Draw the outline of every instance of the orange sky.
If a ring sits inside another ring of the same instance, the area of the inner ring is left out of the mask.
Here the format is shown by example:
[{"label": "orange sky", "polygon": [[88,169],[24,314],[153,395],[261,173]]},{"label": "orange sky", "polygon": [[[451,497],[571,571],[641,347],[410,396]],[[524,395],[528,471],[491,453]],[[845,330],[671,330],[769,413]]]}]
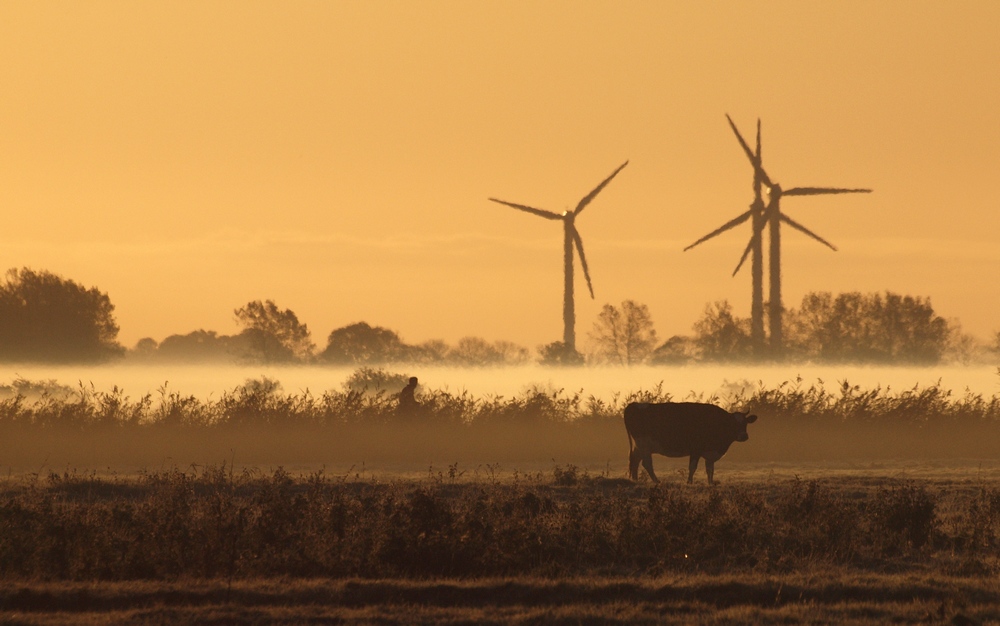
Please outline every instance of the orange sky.
[{"label": "orange sky", "polygon": [[577,332],[583,343],[601,305],[629,298],[648,304],[661,337],[687,332],[708,301],[728,299],[742,315],[749,315],[749,273],[729,277],[749,236],[749,224],[685,254],[681,248],[744,210],[751,199],[751,169],[725,122],[727,111],[748,136],[761,116],[765,168],[787,188],[806,184],[872,188],[872,195],[787,199],[782,206],[790,216],[839,246],[836,254],[791,230],[783,239],[785,305],[796,306],[806,291],[888,290],[931,297],[937,311],[982,338],[1000,328],[1000,186],[1000,3],[992,2],[506,2],[5,2],[0,5],[0,206],[0,268],[27,266],[49,270],[110,293],[126,344],[202,328],[234,332],[233,309],[253,299],[273,299],[308,323],[320,347],[332,329],[360,320],[396,329],[408,343],[473,335],[533,346],[562,338],[562,226],[488,202],[490,195],[559,212],[574,204],[625,159],[632,161],[578,219],[597,298],[591,301],[577,273]]}]

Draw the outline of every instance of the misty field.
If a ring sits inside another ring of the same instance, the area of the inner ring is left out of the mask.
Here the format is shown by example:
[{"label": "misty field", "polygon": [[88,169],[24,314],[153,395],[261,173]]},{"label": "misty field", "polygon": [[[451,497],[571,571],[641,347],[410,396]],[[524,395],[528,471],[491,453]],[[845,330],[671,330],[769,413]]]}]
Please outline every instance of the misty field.
[{"label": "misty field", "polygon": [[[318,368],[278,370],[294,381],[291,385],[266,375],[246,379],[210,394],[189,392],[168,382],[151,391],[135,377],[129,381],[138,394],[120,386],[89,383],[67,384],[63,378],[18,378],[0,388],[0,465],[11,473],[84,470],[131,471],[227,463],[241,467],[284,467],[298,470],[363,468],[370,472],[421,471],[429,465],[445,466],[457,462],[472,468],[495,465],[525,469],[549,466],[552,462],[624,473],[628,444],[621,417],[628,401],[708,401],[732,410],[750,410],[762,417],[750,430],[750,442],[733,446],[722,467],[732,462],[802,463],[807,461],[864,463],[900,459],[996,459],[1000,450],[1000,395],[988,389],[1000,385],[995,369],[950,370],[948,385],[935,370],[921,370],[919,384],[897,384],[898,377],[914,374],[886,369],[850,372],[883,382],[865,386],[850,380],[794,377],[773,383],[721,377],[722,369],[681,368],[630,373],[626,368],[547,370],[555,380],[541,379],[538,371],[500,369],[432,371],[417,393],[422,405],[418,414],[399,414],[394,395],[405,383],[406,374],[368,369],[336,373]],[[328,380],[321,393],[295,383],[314,376]],[[590,384],[595,392],[561,385],[560,377]],[[986,392],[955,384],[964,372]],[[433,386],[431,380],[449,376],[462,384]],[[211,380],[211,371],[195,369],[194,374]],[[485,391],[487,381],[507,392]],[[699,384],[678,388],[677,379]],[[630,376],[639,382],[627,387]]]},{"label": "misty field", "polygon": [[[0,621],[19,623],[234,623],[274,622],[425,623],[725,623],[870,622],[976,623],[1000,618],[1000,396],[936,384],[889,386],[791,379],[774,384],[741,382],[679,396],[660,385],[595,395],[536,382],[508,395],[422,387],[418,414],[399,413],[393,393],[402,375],[358,369],[338,389],[290,391],[270,377],[251,378],[209,397],[175,391],[172,386],[134,397],[120,389],[19,378],[6,385],[0,411],[0,547]],[[686,459],[653,458],[664,484],[625,480],[628,446],[621,415],[629,400],[659,401],[699,399],[760,415],[747,443],[736,443],[715,469],[720,486],[707,486],[703,466],[686,486]]]},{"label": "misty field", "polygon": [[[418,376],[423,387],[453,393],[467,392],[477,397],[494,396],[513,397],[532,388],[561,389],[607,400],[614,396],[657,386],[678,398],[693,394],[726,396],[736,388],[763,385],[770,388],[801,378],[809,384],[836,386],[845,380],[866,389],[883,388],[898,390],[936,385],[959,395],[968,391],[986,396],[1000,393],[1000,376],[995,365],[887,366],[811,363],[793,364],[737,363],[706,363],[671,366],[634,365],[628,368],[600,366],[559,368],[536,365],[493,367],[464,367],[433,365],[393,365],[386,368],[403,376]],[[36,381],[52,380],[75,389],[81,383],[107,393],[116,387],[133,397],[157,393],[161,386],[204,400],[217,397],[250,379],[265,377],[280,381],[285,391],[298,393],[308,390],[316,394],[339,389],[356,372],[356,366],[243,365],[193,364],[184,362],[151,364],[125,362],[94,366],[52,366],[22,364],[12,369],[10,376]]]}]

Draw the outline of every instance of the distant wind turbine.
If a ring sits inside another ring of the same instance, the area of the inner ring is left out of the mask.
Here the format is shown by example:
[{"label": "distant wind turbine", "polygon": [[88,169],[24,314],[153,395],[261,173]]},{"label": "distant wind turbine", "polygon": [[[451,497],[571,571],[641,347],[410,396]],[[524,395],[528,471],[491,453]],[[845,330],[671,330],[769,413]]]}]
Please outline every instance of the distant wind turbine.
[{"label": "distant wind turbine", "polygon": [[767,178],[761,167],[761,150],[760,119],[757,123],[756,151],[752,152],[728,114],[726,117],[738,141],[750,159],[754,169],[753,186],[754,198],[747,211],[686,247],[684,252],[751,219],[752,228],[750,243],[733,273],[737,273],[748,255],[752,253],[751,260],[752,288],[751,323],[751,344],[754,356],[759,357],[763,356],[765,345],[763,314],[763,257],[762,234],[764,223],[765,205],[762,196],[762,184]]},{"label": "distant wind turbine", "polygon": [[571,353],[576,351],[575,340],[574,275],[574,245],[579,255],[583,271],[591,297],[594,298],[594,294],[581,238],[575,225],[575,219],[580,213],[597,195],[628,164],[627,160],[613,172],[588,194],[581,199],[573,211],[566,211],[561,214],[493,198],[488,200],[501,204],[551,220],[562,221],[564,226],[564,292],[563,311],[564,333],[563,341],[565,349]]},{"label": "distant wind turbine", "polygon": [[805,234],[833,250],[838,251],[835,246],[781,212],[780,203],[782,196],[827,195],[853,193],[871,193],[871,189],[800,187],[783,190],[779,184],[768,181],[769,197],[764,218],[769,227],[769,287],[770,291],[769,302],[770,351],[773,358],[781,358],[784,350],[782,324],[783,307],[781,293],[781,256],[780,243],[781,239],[780,228],[782,222]]},{"label": "distant wind turbine", "polygon": [[[795,196],[855,193],[870,193],[872,189],[810,187],[799,187],[783,190],[779,184],[771,180],[762,166],[760,139],[760,123],[758,119],[756,151],[752,152],[727,114],[727,119],[755,171],[754,182],[755,198],[750,210],[688,247],[688,249],[745,221],[750,217],[754,217],[751,238],[733,274],[738,272],[748,255],[752,255],[752,264],[754,276],[754,297],[752,309],[752,333],[755,356],[762,354],[763,322],[760,316],[763,311],[762,288],[758,288],[757,268],[762,250],[762,235],[765,224],[769,226],[769,308],[768,312],[770,337],[769,342],[770,353],[773,358],[780,358],[783,354],[783,338],[782,323],[780,226],[783,222],[836,251],[835,246],[781,212],[780,203],[782,196]],[[765,207],[762,202],[761,185],[768,188],[768,201]],[[761,214],[755,211],[755,205],[762,208]]]}]

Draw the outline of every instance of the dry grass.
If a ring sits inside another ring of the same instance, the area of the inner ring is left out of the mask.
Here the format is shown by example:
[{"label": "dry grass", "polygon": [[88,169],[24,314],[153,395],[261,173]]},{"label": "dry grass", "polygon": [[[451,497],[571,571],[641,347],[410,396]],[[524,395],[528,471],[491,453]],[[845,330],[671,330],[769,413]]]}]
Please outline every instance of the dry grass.
[{"label": "dry grass", "polygon": [[353,475],[330,478],[319,472],[297,479],[284,471],[232,473],[223,466],[188,472],[175,470],[114,479],[68,474],[8,481],[0,493],[0,580],[171,580],[183,577],[245,579],[276,576],[393,578],[543,576],[656,576],[664,573],[789,572],[831,565],[878,573],[923,569],[961,575],[997,572],[1000,546],[1000,482],[967,480],[942,483],[928,480],[862,477],[806,480],[787,478],[732,483],[713,488],[671,483],[655,487],[584,472],[573,466],[556,466],[550,472],[468,480],[455,465],[421,480],[386,481]]},{"label": "dry grass", "polygon": [[0,621],[7,623],[487,623],[840,623],[904,622],[947,623],[957,616],[984,621],[1000,620],[1000,480],[973,471],[941,470],[927,478],[848,470],[803,481],[790,472],[741,469],[723,487],[636,484],[564,465],[533,473],[465,472],[455,465],[412,479],[386,480],[353,474],[330,478],[320,474],[293,477],[282,471],[231,473],[224,467],[113,478],[71,474],[8,480],[0,491]]},{"label": "dry grass", "polygon": [[1000,590],[992,579],[920,574],[867,574],[828,568],[801,573],[775,574],[743,573],[739,574],[662,576],[651,578],[575,578],[556,580],[529,577],[468,580],[261,579],[241,580],[231,584],[218,580],[187,580],[176,582],[80,583],[23,583],[10,586],[0,593],[0,619],[7,623],[36,624],[147,624],[296,623],[469,624],[545,623],[564,624],[597,623],[646,624],[730,623],[762,624],[825,623],[861,624],[894,622],[935,624],[991,622],[1000,619]]}]

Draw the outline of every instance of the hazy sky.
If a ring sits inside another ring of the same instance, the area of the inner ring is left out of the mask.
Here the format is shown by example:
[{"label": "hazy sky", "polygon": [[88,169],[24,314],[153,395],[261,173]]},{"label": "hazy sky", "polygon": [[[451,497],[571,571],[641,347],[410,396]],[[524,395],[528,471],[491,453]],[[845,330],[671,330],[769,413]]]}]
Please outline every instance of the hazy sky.
[{"label": "hazy sky", "polygon": [[783,240],[785,306],[797,306],[806,291],[891,291],[930,297],[937,311],[982,338],[1000,328],[1000,3],[996,2],[335,2],[8,2],[0,4],[0,265],[46,269],[110,293],[125,343],[203,328],[234,333],[233,309],[253,299],[272,299],[307,322],[321,348],[332,329],[360,320],[396,329],[408,343],[473,335],[533,346],[562,338],[562,225],[486,201],[490,195],[559,212],[572,207],[621,162],[632,161],[578,219],[597,296],[591,301],[577,271],[577,332],[583,344],[601,305],[629,298],[648,304],[660,336],[688,333],[708,302],[727,298],[741,315],[749,315],[750,273],[730,276],[750,234],[749,224],[684,254],[682,247],[747,209],[753,172],[724,119],[728,112],[748,137],[762,118],[764,167],[782,186],[821,185],[874,188],[873,195],[786,199],[784,211],[839,247],[836,253],[787,228]]}]

